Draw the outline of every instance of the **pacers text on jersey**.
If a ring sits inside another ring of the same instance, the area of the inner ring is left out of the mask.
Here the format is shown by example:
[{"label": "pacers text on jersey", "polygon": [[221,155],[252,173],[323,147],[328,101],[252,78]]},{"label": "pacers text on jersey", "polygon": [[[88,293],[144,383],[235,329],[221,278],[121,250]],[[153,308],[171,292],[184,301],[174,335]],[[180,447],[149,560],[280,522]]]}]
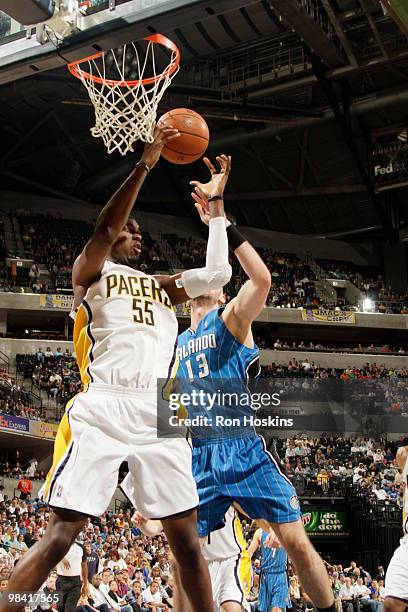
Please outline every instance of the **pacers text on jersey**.
[{"label": "pacers text on jersey", "polygon": [[169,297],[154,277],[148,276],[136,276],[114,273],[106,276],[106,299],[115,296],[128,295],[134,298],[150,298],[153,302],[158,302],[171,309],[172,307]]}]

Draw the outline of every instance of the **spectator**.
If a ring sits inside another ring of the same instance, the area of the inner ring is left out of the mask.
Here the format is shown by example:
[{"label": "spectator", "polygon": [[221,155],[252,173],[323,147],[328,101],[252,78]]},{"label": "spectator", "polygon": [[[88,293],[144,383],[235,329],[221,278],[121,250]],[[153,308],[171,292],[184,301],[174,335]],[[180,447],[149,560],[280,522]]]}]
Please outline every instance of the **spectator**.
[{"label": "spectator", "polygon": [[103,592],[101,591],[100,586],[102,582],[102,574],[95,574],[92,579],[89,585],[89,593],[88,598],[92,606],[93,607],[102,612],[109,612],[110,608],[109,604]]},{"label": "spectator", "polygon": [[85,591],[87,587],[87,569],[85,552],[82,545],[77,542],[74,542],[65,556],[57,565],[57,578],[56,585],[57,591],[61,592],[62,596],[62,601],[59,606],[65,612],[74,612],[82,589]]},{"label": "spectator", "polygon": [[343,612],[353,612],[353,604],[356,596],[356,592],[354,586],[350,577],[346,577],[344,583],[340,589],[339,593],[339,597],[342,605]]},{"label": "spectator", "polygon": [[84,545],[85,560],[87,565],[87,571],[88,581],[90,582],[95,574],[98,574],[100,562],[100,559],[97,553],[93,551],[90,542],[86,542]]},{"label": "spectator", "polygon": [[169,610],[168,606],[162,602],[162,598],[160,594],[159,585],[158,581],[154,580],[147,589],[142,592],[142,596],[143,606],[149,610],[152,610],[153,612],[157,612],[162,609],[164,612],[168,612]]},{"label": "spectator", "polygon": [[27,495],[31,493],[32,489],[32,484],[28,477],[27,472],[24,477],[18,481],[17,489],[20,491],[20,499],[24,501],[27,497]]},{"label": "spectator", "polygon": [[29,270],[29,287],[31,287],[36,283],[37,283],[39,276],[39,269],[36,263],[34,261]]},{"label": "spectator", "polygon": [[118,594],[118,586],[115,580],[111,580],[109,584],[109,588],[108,595],[111,600],[115,603],[115,607],[119,608],[123,612],[132,612],[132,607],[128,604],[127,604],[125,599],[121,598]]},{"label": "spectator", "polygon": [[369,588],[364,584],[362,578],[357,578],[356,583],[354,586],[355,594],[358,602],[363,609],[364,610],[369,610],[372,612],[378,612],[380,606],[378,601],[371,598],[371,592]]}]

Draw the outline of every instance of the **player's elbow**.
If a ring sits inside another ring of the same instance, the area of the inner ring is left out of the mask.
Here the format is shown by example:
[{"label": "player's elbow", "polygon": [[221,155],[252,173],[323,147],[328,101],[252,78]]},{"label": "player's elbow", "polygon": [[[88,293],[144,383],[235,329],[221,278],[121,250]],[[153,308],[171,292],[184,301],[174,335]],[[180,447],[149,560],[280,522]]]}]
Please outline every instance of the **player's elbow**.
[{"label": "player's elbow", "polygon": [[112,245],[118,237],[118,229],[113,227],[110,225],[103,223],[97,223],[96,227],[95,227],[93,235],[93,239],[97,241],[99,244]]},{"label": "player's elbow", "polygon": [[209,289],[214,290],[219,289],[223,287],[230,281],[232,274],[232,268],[230,264],[226,264],[217,270],[212,271],[209,277],[208,282]]},{"label": "player's elbow", "polygon": [[257,277],[257,281],[256,281],[259,288],[266,292],[266,295],[269,291],[271,286],[271,275],[269,271],[266,267],[266,266],[262,268],[262,269]]}]

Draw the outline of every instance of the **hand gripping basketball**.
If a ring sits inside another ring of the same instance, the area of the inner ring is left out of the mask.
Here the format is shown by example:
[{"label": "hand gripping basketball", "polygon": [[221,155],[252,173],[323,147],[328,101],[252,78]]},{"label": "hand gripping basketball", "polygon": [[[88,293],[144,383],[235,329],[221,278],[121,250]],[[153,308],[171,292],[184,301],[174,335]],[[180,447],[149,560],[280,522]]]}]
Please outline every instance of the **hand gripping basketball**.
[{"label": "hand gripping basketball", "polygon": [[156,164],[160,157],[163,147],[173,140],[180,137],[180,132],[167,123],[162,123],[155,126],[152,143],[145,143],[144,149],[141,161],[151,168]]}]

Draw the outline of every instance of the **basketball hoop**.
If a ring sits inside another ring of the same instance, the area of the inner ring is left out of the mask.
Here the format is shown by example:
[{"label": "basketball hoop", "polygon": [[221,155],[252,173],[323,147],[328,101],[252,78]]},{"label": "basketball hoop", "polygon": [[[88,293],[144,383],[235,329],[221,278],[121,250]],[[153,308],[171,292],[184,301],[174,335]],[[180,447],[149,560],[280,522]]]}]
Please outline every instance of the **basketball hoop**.
[{"label": "basketball hoop", "polygon": [[[161,34],[154,34],[145,38],[147,46],[144,57],[140,58],[141,53],[134,42],[106,52],[101,52],[69,64],[68,68],[73,75],[80,80],[86,88],[95,110],[95,126],[90,129],[93,137],[102,137],[109,154],[116,150],[124,156],[133,150],[134,141],[152,142],[158,104],[179,68],[180,52],[173,42]],[[157,75],[156,68],[158,61],[155,57],[156,44],[165,47],[170,53],[170,60],[167,66]]]}]

